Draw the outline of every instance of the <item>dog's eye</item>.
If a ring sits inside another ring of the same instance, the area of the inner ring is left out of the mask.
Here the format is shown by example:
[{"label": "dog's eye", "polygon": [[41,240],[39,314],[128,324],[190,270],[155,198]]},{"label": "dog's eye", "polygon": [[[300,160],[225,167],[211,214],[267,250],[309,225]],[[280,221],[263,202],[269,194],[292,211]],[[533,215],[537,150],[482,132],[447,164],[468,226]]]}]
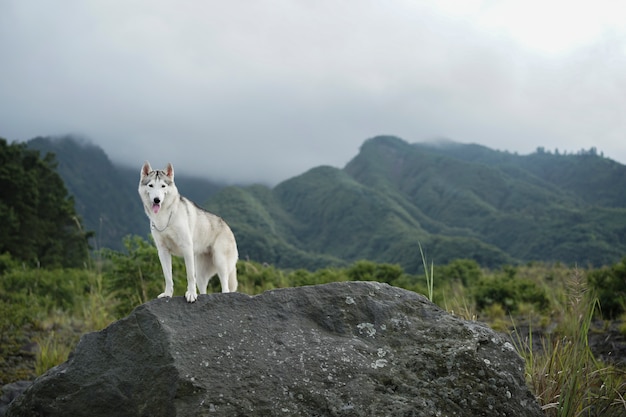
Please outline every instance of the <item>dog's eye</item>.
[{"label": "dog's eye", "polygon": [[153,184],[151,184],[147,185],[151,188],[153,188]]},{"label": "dog's eye", "polygon": [[167,186],[163,184],[161,187],[164,188]]}]

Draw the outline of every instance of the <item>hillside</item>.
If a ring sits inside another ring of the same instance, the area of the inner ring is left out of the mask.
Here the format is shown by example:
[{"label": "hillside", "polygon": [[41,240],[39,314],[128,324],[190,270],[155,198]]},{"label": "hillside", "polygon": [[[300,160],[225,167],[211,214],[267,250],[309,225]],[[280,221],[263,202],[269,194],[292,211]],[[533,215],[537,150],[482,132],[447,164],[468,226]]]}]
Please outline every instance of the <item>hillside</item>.
[{"label": "hillside", "polygon": [[[325,266],[342,265],[360,259],[401,264],[407,271],[417,271],[423,264],[418,250],[421,242],[429,259],[441,264],[459,258],[470,258],[487,267],[537,260],[596,266],[617,262],[626,252],[626,197],[619,191],[626,189],[626,167],[591,151],[572,155],[551,154],[543,151],[523,156],[497,151],[478,145],[468,145],[451,142],[410,144],[398,138],[386,136],[366,140],[359,152],[343,169],[321,166],[289,179],[272,188],[259,185],[222,187],[209,181],[176,175],[180,192],[226,219],[236,233],[241,258],[274,264],[281,267],[314,269]],[[75,198],[78,213],[84,218],[86,227],[97,234],[97,247],[121,248],[121,238],[129,233],[145,236],[149,233],[136,190],[138,170],[115,166],[100,148],[68,138],[56,139],[36,138],[28,146],[57,154],[60,173]]]},{"label": "hillside", "polygon": [[[500,249],[519,261],[539,260],[598,265],[613,262],[626,253],[626,205],[620,192],[626,185],[626,167],[595,155],[556,155],[541,153],[521,156],[498,152],[474,145],[451,144],[447,146],[410,145],[396,138],[380,138],[365,142],[359,155],[346,166],[345,170],[362,183],[397,196],[417,207],[430,219],[446,226],[456,228],[455,235],[462,231]],[[586,194],[589,189],[595,190],[593,195]],[[602,201],[594,197],[604,194]]]},{"label": "hillside", "polygon": [[[626,167],[596,155],[554,155],[545,153],[522,156],[495,151],[476,145],[449,144],[445,145],[411,144],[395,137],[376,137],[365,142],[357,156],[342,169],[318,167],[269,189],[259,186],[236,189],[237,199],[229,202],[236,190],[227,187],[209,200],[208,207],[224,216],[232,225],[239,239],[242,256],[287,267],[297,267],[303,259],[293,260],[281,247],[297,248],[318,256],[330,256],[348,261],[364,258],[382,262],[400,263],[408,270],[417,270],[421,265],[418,241],[426,248],[428,257],[441,264],[457,258],[471,258],[486,266],[535,260],[556,261],[582,265],[599,265],[617,262],[626,252],[626,206],[618,190],[626,188]],[[318,258],[304,265],[319,267],[325,263]]]}]

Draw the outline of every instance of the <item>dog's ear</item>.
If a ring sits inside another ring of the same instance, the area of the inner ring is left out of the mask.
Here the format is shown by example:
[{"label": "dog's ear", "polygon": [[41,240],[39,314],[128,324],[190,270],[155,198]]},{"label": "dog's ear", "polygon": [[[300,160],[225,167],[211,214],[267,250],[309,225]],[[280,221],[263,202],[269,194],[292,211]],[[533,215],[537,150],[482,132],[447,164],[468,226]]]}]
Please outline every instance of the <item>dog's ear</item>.
[{"label": "dog's ear", "polygon": [[150,163],[147,161],[146,160],[141,170],[141,177],[144,177],[148,175],[152,170]]},{"label": "dog's ear", "polygon": [[166,168],[165,171],[166,175],[170,178],[173,179],[174,177],[174,169],[172,164],[170,163],[168,163]]}]

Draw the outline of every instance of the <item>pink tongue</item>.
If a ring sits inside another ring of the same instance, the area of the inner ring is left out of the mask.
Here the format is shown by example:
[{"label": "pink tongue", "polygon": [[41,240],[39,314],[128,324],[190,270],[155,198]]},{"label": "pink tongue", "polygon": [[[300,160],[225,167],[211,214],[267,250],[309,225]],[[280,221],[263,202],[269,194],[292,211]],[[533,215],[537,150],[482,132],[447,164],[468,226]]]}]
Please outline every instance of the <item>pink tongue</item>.
[{"label": "pink tongue", "polygon": [[158,204],[153,204],[152,209],[155,214],[157,214],[160,209],[160,205]]}]

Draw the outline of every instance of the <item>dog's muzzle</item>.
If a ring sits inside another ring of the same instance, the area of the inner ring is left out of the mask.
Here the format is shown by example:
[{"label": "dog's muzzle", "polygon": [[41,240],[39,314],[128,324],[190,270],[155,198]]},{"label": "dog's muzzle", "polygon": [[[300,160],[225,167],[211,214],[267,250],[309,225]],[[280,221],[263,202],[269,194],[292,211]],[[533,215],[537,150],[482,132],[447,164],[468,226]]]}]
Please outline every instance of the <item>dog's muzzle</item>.
[{"label": "dog's muzzle", "polygon": [[161,205],[161,200],[157,197],[156,196],[153,200],[152,210],[156,215],[160,209]]}]

